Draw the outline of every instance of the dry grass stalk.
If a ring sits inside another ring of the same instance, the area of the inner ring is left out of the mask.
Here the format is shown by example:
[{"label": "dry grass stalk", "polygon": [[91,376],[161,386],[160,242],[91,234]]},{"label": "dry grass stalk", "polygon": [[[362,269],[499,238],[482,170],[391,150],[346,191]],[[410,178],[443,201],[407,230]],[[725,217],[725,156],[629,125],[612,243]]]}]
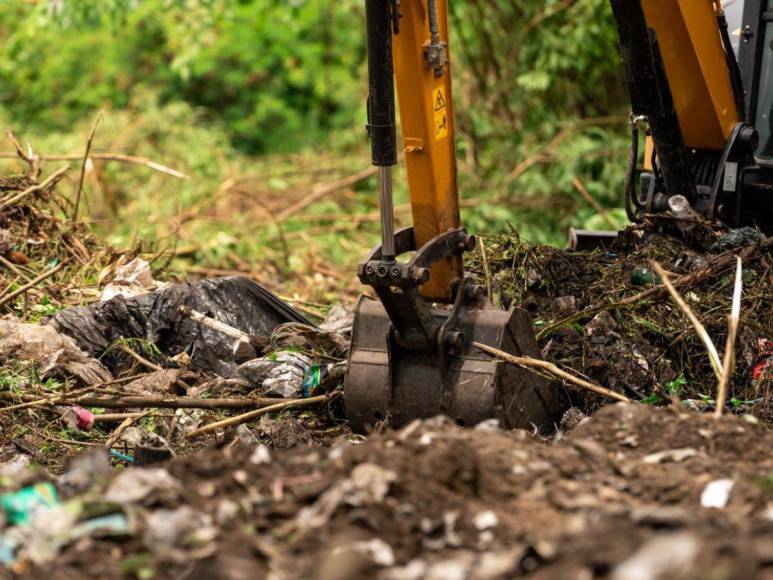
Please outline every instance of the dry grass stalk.
[{"label": "dry grass stalk", "polygon": [[4,305],[18,296],[24,293],[61,270],[65,266],[66,262],[60,262],[57,266],[40,275],[17,290],[6,295],[0,300],[0,306]]},{"label": "dry grass stalk", "polygon": [[722,375],[718,387],[717,397],[715,409],[715,417],[721,417],[724,407],[727,395],[727,389],[735,367],[735,345],[740,319],[742,284],[742,261],[740,257],[737,257],[737,262],[731,311],[728,317],[728,335],[726,343],[722,371]]},{"label": "dry grass stalk", "polygon": [[520,366],[544,371],[569,383],[583,389],[630,404],[633,401],[624,395],[577,377],[561,369],[554,364],[546,361],[529,357],[515,356],[495,348],[476,342],[472,342],[474,346],[506,362]]},{"label": "dry grass stalk", "polygon": [[185,436],[188,438],[196,437],[217,430],[241,424],[253,419],[267,414],[281,411],[290,407],[303,407],[315,405],[329,400],[338,393],[332,393],[309,398],[285,400],[273,405],[238,415],[230,418],[215,422],[190,432]]},{"label": "dry grass stalk", "polygon": [[0,202],[0,209],[4,209],[4,208],[14,204],[30,194],[45,190],[57,182],[69,170],[69,166],[63,166],[41,183],[32,186]]},{"label": "dry grass stalk", "polygon": [[145,417],[151,413],[146,411],[145,413],[135,414],[126,417],[118,427],[113,432],[109,438],[104,444],[107,449],[111,448],[120,438],[123,433],[135,422]]},{"label": "dry grass stalk", "polygon": [[484,270],[487,295],[491,300],[492,294],[492,290],[491,277],[485,245],[485,241],[482,235],[478,237],[478,242],[480,246],[483,266]]},{"label": "dry grass stalk", "polygon": [[617,225],[606,210],[601,205],[587,190],[580,180],[575,175],[572,180],[573,185],[587,203],[588,202],[601,218],[614,230],[618,229]]},{"label": "dry grass stalk", "polygon": [[[89,159],[109,162],[111,161],[140,166],[183,180],[190,180],[190,176],[184,173],[151,160],[147,158],[124,154],[108,152],[106,153],[90,153]],[[42,155],[38,157],[42,161],[75,161],[82,160],[83,155]],[[0,152],[0,158],[13,158],[18,155],[14,153]]]},{"label": "dry grass stalk", "polygon": [[102,118],[102,112],[100,111],[92,127],[88,137],[84,154],[82,160],[81,168],[75,196],[74,208],[71,221],[76,223],[78,214],[87,166],[89,161],[89,156],[97,128]]},{"label": "dry grass stalk", "polygon": [[722,364],[717,349],[705,328],[690,307],[684,300],[670,281],[666,272],[659,263],[655,261],[651,261],[651,265],[653,269],[660,278],[662,283],[675,303],[690,321],[695,329],[697,334],[704,344],[708,354],[711,365],[717,379],[721,381],[722,375]]}]

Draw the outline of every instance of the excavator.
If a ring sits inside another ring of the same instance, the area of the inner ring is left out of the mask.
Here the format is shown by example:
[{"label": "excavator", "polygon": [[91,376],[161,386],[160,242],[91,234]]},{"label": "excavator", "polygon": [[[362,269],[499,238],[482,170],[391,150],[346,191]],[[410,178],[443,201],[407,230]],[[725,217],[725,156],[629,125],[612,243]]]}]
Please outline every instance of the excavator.
[{"label": "excavator", "polygon": [[[353,428],[364,433],[383,423],[397,428],[415,419],[445,414],[460,425],[472,426],[492,417],[508,428],[551,429],[563,405],[559,390],[544,376],[507,363],[475,346],[476,342],[514,356],[540,357],[530,315],[522,309],[497,310],[463,271],[463,254],[475,248],[475,238],[461,226],[456,172],[451,72],[454,64],[449,44],[448,0],[365,0],[369,89],[367,108],[372,161],[378,168],[382,240],[358,267],[358,279],[373,290],[378,300],[362,296],[357,305],[345,384],[345,409]],[[773,0],[706,0],[610,0],[631,101],[631,145],[623,195],[627,216],[635,223],[650,215],[668,212],[677,196],[706,219],[720,221],[730,227],[754,226],[770,234],[773,224]],[[397,112],[398,108],[413,225],[395,232],[393,214],[392,167],[398,163]],[[639,167],[639,144],[644,132],[643,167]]]}]

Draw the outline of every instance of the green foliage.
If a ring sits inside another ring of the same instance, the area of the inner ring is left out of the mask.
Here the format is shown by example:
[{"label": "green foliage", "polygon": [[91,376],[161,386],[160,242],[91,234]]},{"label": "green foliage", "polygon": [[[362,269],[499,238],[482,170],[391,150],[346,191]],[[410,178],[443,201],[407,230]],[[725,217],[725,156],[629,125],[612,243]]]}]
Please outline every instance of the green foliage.
[{"label": "green foliage", "polygon": [[687,383],[686,379],[682,374],[679,377],[671,381],[666,384],[666,391],[670,396],[675,397],[681,397],[684,392],[684,387]]},{"label": "green foliage", "polygon": [[[100,191],[89,178],[85,187],[85,212],[99,233],[117,246],[152,252],[183,250],[189,262],[220,267],[235,264],[234,255],[251,264],[270,265],[269,277],[308,275],[311,254],[349,271],[377,240],[377,201],[375,178],[325,198],[278,224],[257,210],[285,197],[288,205],[305,196],[314,183],[349,175],[369,164],[364,130],[366,82],[363,6],[360,0],[40,0],[36,2],[0,1],[0,119],[43,153],[80,153],[98,108],[107,110],[96,136],[94,151],[118,151],[152,159],[191,175],[187,182],[121,164],[99,164]],[[467,229],[481,234],[516,230],[527,240],[563,244],[568,226],[609,228],[574,188],[576,177],[620,227],[626,222],[620,199],[627,155],[626,118],[628,107],[608,0],[513,0],[498,2],[451,0],[451,45],[462,214]],[[395,175],[396,206],[407,203],[407,183],[402,168]],[[154,262],[168,277],[182,262]],[[237,186],[226,197],[223,187],[232,177]],[[397,216],[398,225],[409,225],[406,212]],[[305,170],[305,180],[294,178]]]},{"label": "green foliage", "polygon": [[77,0],[51,0],[33,5],[16,1],[0,3],[0,102],[22,123],[64,129],[99,107],[122,108],[130,104],[136,90],[153,88],[165,103],[180,99],[227,123],[236,145],[248,152],[291,150],[311,141],[322,141],[327,133],[350,128],[357,122],[363,92],[359,83],[364,53],[362,33],[339,34],[340,30],[360,30],[360,4],[354,0],[288,2],[284,0]]},{"label": "green foliage", "polygon": [[[619,209],[627,149],[625,134],[627,98],[619,64],[616,33],[608,0],[566,0],[491,2],[474,0],[450,3],[456,55],[463,66],[460,76],[463,90],[456,104],[459,154],[472,166],[462,177],[463,195],[490,200],[492,206],[480,205],[466,212],[465,220],[488,231],[505,232],[509,220],[526,239],[563,243],[568,225],[610,228],[577,193],[572,179],[579,178],[590,194],[605,206]],[[623,210],[611,211],[611,217],[619,226],[625,223]]]}]

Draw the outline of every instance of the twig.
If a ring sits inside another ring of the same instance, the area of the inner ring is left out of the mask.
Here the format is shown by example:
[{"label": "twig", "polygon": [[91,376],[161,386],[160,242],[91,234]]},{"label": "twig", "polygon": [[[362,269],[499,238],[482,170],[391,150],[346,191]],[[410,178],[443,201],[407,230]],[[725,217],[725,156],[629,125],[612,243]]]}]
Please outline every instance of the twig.
[{"label": "twig", "polygon": [[108,449],[114,445],[125,431],[137,420],[143,418],[149,414],[148,412],[138,414],[130,414],[133,416],[127,416],[124,420],[113,432],[105,443],[105,447]]},{"label": "twig", "polygon": [[[153,161],[147,158],[116,153],[90,153],[89,158],[93,160],[108,161],[112,161],[141,166],[183,180],[190,180],[190,176],[184,173]],[[43,155],[38,158],[44,161],[75,161],[83,159],[81,155]],[[16,154],[4,152],[0,152],[0,158],[9,158],[16,157]]]},{"label": "twig", "polygon": [[19,157],[29,165],[30,174],[36,181],[39,176],[41,170],[40,163],[40,158],[32,150],[31,146],[28,146],[28,153],[25,153],[12,131],[9,128],[6,132],[7,136],[14,146],[15,150],[15,153],[6,154],[9,157]]},{"label": "twig", "polygon": [[617,225],[609,214],[591,194],[587,190],[580,180],[575,175],[572,179],[573,186],[580,194],[593,208],[612,229],[617,229]]},{"label": "twig", "polygon": [[472,345],[504,361],[520,366],[544,371],[567,382],[583,389],[627,403],[631,403],[633,401],[622,394],[618,393],[596,384],[584,380],[574,376],[561,369],[554,364],[547,361],[536,359],[530,357],[514,356],[495,348],[474,341]]},{"label": "twig", "polygon": [[97,386],[90,386],[54,396],[36,399],[31,396],[21,396],[22,399],[27,398],[31,398],[32,400],[22,403],[0,408],[0,412],[13,411],[33,407],[48,405],[63,402],[73,397],[77,397],[95,390]]},{"label": "twig", "polygon": [[7,293],[11,291],[11,288],[22,278],[18,275],[14,277],[2,291],[0,291],[0,298],[4,297]]},{"label": "twig", "polygon": [[726,343],[722,371],[722,376],[718,386],[718,390],[715,411],[715,417],[721,417],[723,412],[727,394],[727,388],[735,366],[735,345],[740,319],[742,284],[742,261],[740,257],[737,257],[737,262],[731,312],[728,318],[728,335]]},{"label": "twig", "polygon": [[102,113],[100,110],[89,134],[86,145],[85,152],[83,156],[79,178],[75,194],[75,202],[71,222],[76,222],[78,214],[83,187],[87,165],[89,160],[89,156],[93,140],[98,126],[102,118]]},{"label": "twig", "polygon": [[130,418],[140,418],[149,416],[164,417],[174,417],[170,414],[163,414],[159,413],[155,414],[151,411],[143,411],[139,412],[119,413],[105,413],[95,414],[94,419],[95,423],[104,423],[120,421]]},{"label": "twig", "polygon": [[24,278],[27,282],[31,282],[31,279],[22,272],[11,262],[4,257],[0,255],[0,264],[9,269],[20,278]]},{"label": "twig", "polygon": [[486,252],[485,243],[483,236],[478,237],[480,246],[482,259],[482,263],[484,271],[487,293],[488,298],[491,299],[492,293],[491,276]]},{"label": "twig", "polygon": [[344,188],[349,187],[377,173],[378,167],[369,167],[361,171],[352,175],[327,184],[315,186],[310,194],[305,197],[276,215],[276,222],[280,223],[299,211],[305,208],[325,196]]},{"label": "twig", "polygon": [[304,399],[296,399],[290,400],[235,416],[230,418],[215,422],[190,432],[185,437],[192,438],[220,429],[241,424],[257,417],[286,409],[290,407],[303,407],[315,405],[330,399],[338,393],[332,393]]},{"label": "twig", "polygon": [[153,371],[157,372],[165,370],[161,366],[146,359],[127,346],[120,344],[119,349],[133,358],[138,362],[147,368]]},{"label": "twig", "polygon": [[65,173],[69,171],[69,166],[63,166],[41,183],[32,186],[5,200],[0,203],[0,209],[3,209],[17,202],[28,195],[47,189],[51,185],[59,180]]},{"label": "twig", "polygon": [[4,305],[48,278],[60,271],[66,263],[63,261],[49,271],[45,272],[23,286],[0,299],[0,306]]},{"label": "twig", "polygon": [[170,397],[165,398],[155,397],[129,396],[123,396],[110,398],[90,397],[81,397],[72,402],[84,407],[97,407],[115,409],[138,408],[201,409],[231,409],[258,408],[274,404],[278,400],[274,398],[261,397],[253,398],[210,398]]},{"label": "twig", "polygon": [[707,351],[711,365],[718,380],[722,379],[722,363],[715,345],[705,328],[698,318],[689,306],[684,300],[670,281],[666,272],[658,262],[654,260],[650,262],[652,267],[661,280],[663,285],[673,300],[679,308],[691,322]]}]

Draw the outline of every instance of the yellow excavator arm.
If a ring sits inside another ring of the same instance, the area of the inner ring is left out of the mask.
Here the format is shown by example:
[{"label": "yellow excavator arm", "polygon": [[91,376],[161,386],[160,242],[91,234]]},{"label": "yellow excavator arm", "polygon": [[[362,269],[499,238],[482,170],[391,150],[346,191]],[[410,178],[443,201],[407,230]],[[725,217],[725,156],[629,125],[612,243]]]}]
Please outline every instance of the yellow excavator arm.
[{"label": "yellow excavator arm", "polygon": [[717,22],[717,5],[713,0],[641,0],[647,24],[656,34],[685,144],[688,148],[723,150],[735,126],[741,119],[736,106],[735,97]]}]

